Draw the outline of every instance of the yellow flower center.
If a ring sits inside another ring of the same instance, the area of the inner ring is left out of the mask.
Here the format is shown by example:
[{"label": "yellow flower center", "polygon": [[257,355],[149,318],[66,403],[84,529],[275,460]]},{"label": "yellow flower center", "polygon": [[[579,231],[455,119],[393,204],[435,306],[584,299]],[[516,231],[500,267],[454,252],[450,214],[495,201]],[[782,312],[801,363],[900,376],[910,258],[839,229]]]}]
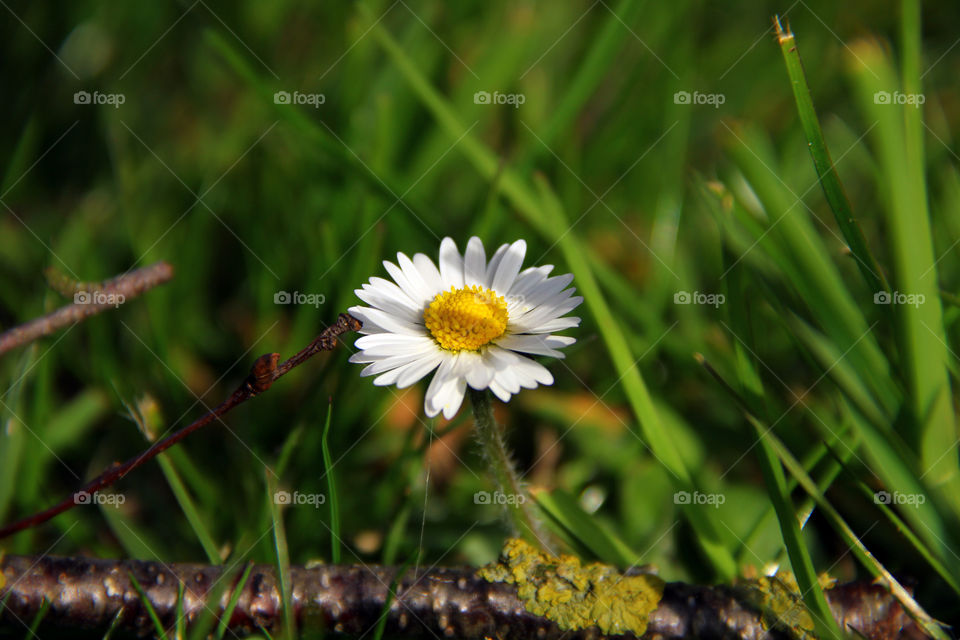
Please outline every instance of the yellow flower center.
[{"label": "yellow flower center", "polygon": [[435,340],[445,349],[453,351],[476,350],[502,335],[506,329],[508,317],[506,301],[503,296],[499,296],[492,290],[474,285],[458,289],[452,288],[448,291],[438,294],[424,312],[425,325]]}]

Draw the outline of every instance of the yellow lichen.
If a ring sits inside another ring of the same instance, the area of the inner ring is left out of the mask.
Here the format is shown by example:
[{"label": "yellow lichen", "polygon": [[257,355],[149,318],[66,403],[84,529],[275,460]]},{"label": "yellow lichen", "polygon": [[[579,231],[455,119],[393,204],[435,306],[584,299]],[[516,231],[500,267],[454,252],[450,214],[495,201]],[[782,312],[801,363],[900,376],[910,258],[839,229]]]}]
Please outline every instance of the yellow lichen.
[{"label": "yellow lichen", "polygon": [[[815,627],[813,619],[802,599],[800,589],[793,574],[786,571],[782,571],[773,576],[764,576],[740,584],[745,593],[746,600],[761,611],[761,622],[764,628],[769,630],[774,628],[785,631],[795,638],[814,638]],[[833,588],[836,580],[824,574],[817,579],[823,589]]]},{"label": "yellow lichen", "polygon": [[657,606],[663,594],[665,581],[652,574],[625,575],[613,567],[599,563],[593,563],[582,566],[579,559],[570,555],[552,556],[542,552],[523,540],[509,539],[499,562],[480,569],[480,576],[490,582],[504,582],[516,585],[518,596],[528,611],[556,622],[562,630],[577,630],[596,626],[605,634],[614,635],[632,633],[639,637],[645,632],[649,615]]}]

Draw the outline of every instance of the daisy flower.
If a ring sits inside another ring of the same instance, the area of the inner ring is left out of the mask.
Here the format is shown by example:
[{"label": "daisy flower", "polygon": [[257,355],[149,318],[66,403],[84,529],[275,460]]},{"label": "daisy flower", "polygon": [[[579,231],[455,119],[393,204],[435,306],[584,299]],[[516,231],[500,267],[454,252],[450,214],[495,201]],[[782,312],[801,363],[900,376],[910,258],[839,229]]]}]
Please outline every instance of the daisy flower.
[{"label": "daisy flower", "polygon": [[573,274],[551,277],[552,265],[521,269],[527,247],[524,240],[500,246],[488,262],[481,239],[472,236],[462,257],[451,237],[443,239],[439,253],[439,268],[424,254],[415,254],[412,259],[398,252],[396,264],[385,260],[383,264],[393,281],[375,277],[354,293],[369,306],[354,306],[348,311],[362,322],[361,336],[354,345],[360,350],[349,361],[367,364],[360,375],[376,375],[374,385],[407,387],[437,369],[425,395],[425,413],[432,418],[442,411],[448,420],[459,411],[467,385],[476,390],[488,389],[505,402],[520,389],[552,384],[554,378],[544,366],[523,354],[563,358],[559,349],[575,342],[574,338],[552,333],[580,325],[580,317],[562,317],[584,301],[570,286]]}]

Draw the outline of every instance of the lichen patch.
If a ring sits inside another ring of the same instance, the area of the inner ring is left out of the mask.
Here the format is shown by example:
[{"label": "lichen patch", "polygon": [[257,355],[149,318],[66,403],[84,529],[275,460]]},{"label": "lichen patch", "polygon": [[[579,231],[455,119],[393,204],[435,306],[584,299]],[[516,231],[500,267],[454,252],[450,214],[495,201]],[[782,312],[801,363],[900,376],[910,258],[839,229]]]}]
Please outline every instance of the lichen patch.
[{"label": "lichen patch", "polygon": [[606,635],[632,633],[639,637],[645,632],[650,612],[656,609],[664,591],[664,581],[653,574],[625,575],[612,566],[596,563],[582,565],[578,558],[568,555],[552,556],[542,552],[523,540],[509,539],[499,561],[481,569],[478,574],[489,582],[503,582],[516,585],[518,594],[527,611],[554,621],[562,630],[578,630],[596,626]]}]

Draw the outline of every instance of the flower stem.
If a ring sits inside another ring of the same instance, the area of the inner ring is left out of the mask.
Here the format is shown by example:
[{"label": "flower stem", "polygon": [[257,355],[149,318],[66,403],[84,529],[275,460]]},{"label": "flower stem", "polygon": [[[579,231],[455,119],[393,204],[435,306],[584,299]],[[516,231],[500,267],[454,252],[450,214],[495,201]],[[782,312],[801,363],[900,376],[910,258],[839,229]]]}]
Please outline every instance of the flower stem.
[{"label": "flower stem", "polygon": [[502,501],[516,533],[547,552],[554,552],[554,539],[544,528],[538,517],[532,497],[525,491],[506,444],[501,430],[494,417],[490,391],[468,388],[475,421],[475,430],[484,458],[492,471],[496,487],[502,497],[497,496]]}]

